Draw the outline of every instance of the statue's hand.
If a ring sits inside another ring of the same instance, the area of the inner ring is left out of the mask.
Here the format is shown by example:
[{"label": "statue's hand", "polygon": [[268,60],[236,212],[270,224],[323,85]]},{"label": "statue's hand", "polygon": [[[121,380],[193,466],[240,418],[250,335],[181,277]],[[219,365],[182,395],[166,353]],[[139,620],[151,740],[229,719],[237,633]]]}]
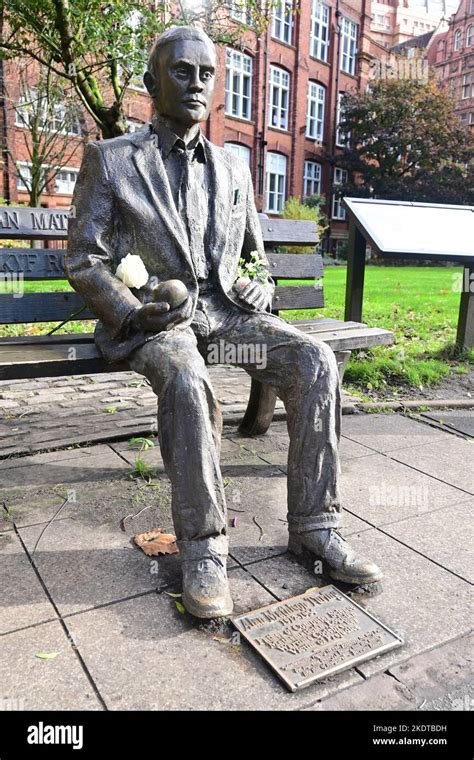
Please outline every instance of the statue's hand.
[{"label": "statue's hand", "polygon": [[264,311],[271,302],[271,295],[272,297],[271,289],[264,284],[253,280],[243,290],[238,293],[238,298],[259,311]]},{"label": "statue's hand", "polygon": [[192,298],[188,297],[179,307],[170,310],[169,304],[165,302],[154,302],[148,303],[137,309],[132,318],[132,325],[135,329],[139,329],[152,332],[160,332],[169,330],[177,324],[186,320],[191,316],[193,304]]}]

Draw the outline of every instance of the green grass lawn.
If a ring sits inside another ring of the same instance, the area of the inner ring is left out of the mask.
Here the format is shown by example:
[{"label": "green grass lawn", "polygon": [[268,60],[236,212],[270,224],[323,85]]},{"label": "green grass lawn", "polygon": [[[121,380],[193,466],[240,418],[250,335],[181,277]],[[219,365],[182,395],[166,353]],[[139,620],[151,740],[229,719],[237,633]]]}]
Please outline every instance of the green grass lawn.
[{"label": "green grass lawn", "polygon": [[[393,330],[396,344],[353,353],[345,375],[345,382],[352,384],[360,390],[371,390],[402,384],[420,388],[439,384],[450,373],[465,373],[474,357],[472,351],[458,357],[454,345],[458,316],[460,293],[455,291],[453,284],[462,272],[461,268],[427,267],[366,267],[363,319],[368,325]],[[344,309],[346,274],[345,266],[325,268],[324,283],[326,307],[309,312],[313,317],[322,316],[344,319]],[[282,316],[289,319],[301,319],[309,316],[308,312],[294,310],[283,312]]]},{"label": "green grass lawn", "polygon": [[[353,353],[344,379],[361,391],[370,391],[404,384],[417,388],[438,384],[450,373],[466,373],[473,358],[473,351],[461,356],[456,355],[454,347],[460,295],[453,287],[455,279],[461,272],[461,268],[427,267],[368,267],[366,271],[363,320],[370,326],[384,327],[395,332],[395,346],[383,346]],[[307,311],[286,311],[281,314],[288,319],[298,319],[323,316],[343,319],[346,275],[346,267],[329,267],[325,269],[324,284],[326,306],[322,309]],[[55,323],[40,323],[31,325],[0,325],[0,336],[27,334],[46,334]],[[62,291],[71,289],[66,281],[25,283],[26,292]],[[59,332],[90,332],[93,328],[93,322],[72,322],[61,328]]]}]

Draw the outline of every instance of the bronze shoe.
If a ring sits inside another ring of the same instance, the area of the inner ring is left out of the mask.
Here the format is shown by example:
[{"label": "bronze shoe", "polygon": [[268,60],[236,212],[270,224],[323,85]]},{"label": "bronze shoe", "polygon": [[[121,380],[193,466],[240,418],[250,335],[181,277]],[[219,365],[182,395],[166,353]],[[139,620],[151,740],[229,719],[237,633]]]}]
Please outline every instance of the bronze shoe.
[{"label": "bronze shoe", "polygon": [[226,567],[227,554],[226,547],[226,540],[223,535],[213,538],[181,544],[183,585],[182,602],[188,612],[198,618],[210,619],[230,615],[233,609],[233,603],[230,593],[227,576]]},{"label": "bronze shoe", "polygon": [[330,577],[335,580],[354,585],[370,584],[382,580],[383,574],[376,564],[370,560],[357,554],[350,545],[335,528],[331,528],[302,533],[290,533],[289,539],[288,550],[296,555],[300,555],[306,550],[317,560],[322,560]]}]

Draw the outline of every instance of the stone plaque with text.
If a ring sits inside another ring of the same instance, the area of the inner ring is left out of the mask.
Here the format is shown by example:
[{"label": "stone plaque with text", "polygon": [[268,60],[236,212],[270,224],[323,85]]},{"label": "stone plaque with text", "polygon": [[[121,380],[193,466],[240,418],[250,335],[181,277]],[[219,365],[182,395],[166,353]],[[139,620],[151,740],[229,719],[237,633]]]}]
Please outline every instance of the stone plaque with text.
[{"label": "stone plaque with text", "polygon": [[232,622],[238,630],[268,663],[291,691],[295,691],[390,650],[403,644],[403,640],[394,632],[334,586],[330,585],[232,618]]}]

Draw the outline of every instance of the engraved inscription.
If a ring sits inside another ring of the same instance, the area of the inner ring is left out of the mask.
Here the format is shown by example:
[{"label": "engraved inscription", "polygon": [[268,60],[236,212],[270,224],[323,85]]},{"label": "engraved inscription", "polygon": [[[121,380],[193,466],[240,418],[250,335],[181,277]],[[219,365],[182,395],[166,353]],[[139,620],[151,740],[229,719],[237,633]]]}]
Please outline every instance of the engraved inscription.
[{"label": "engraved inscription", "polygon": [[286,627],[278,631],[270,632],[262,638],[257,640],[271,647],[296,654],[314,649],[315,644],[319,645],[342,638],[348,634],[359,629],[356,614],[352,609],[332,609],[320,617],[307,620],[303,623],[297,623]]},{"label": "engraved inscription", "polygon": [[318,591],[313,591],[234,618],[232,622],[247,640],[266,660],[290,689],[294,691],[350,667],[402,644],[401,638],[352,600],[333,586],[328,586]]}]

